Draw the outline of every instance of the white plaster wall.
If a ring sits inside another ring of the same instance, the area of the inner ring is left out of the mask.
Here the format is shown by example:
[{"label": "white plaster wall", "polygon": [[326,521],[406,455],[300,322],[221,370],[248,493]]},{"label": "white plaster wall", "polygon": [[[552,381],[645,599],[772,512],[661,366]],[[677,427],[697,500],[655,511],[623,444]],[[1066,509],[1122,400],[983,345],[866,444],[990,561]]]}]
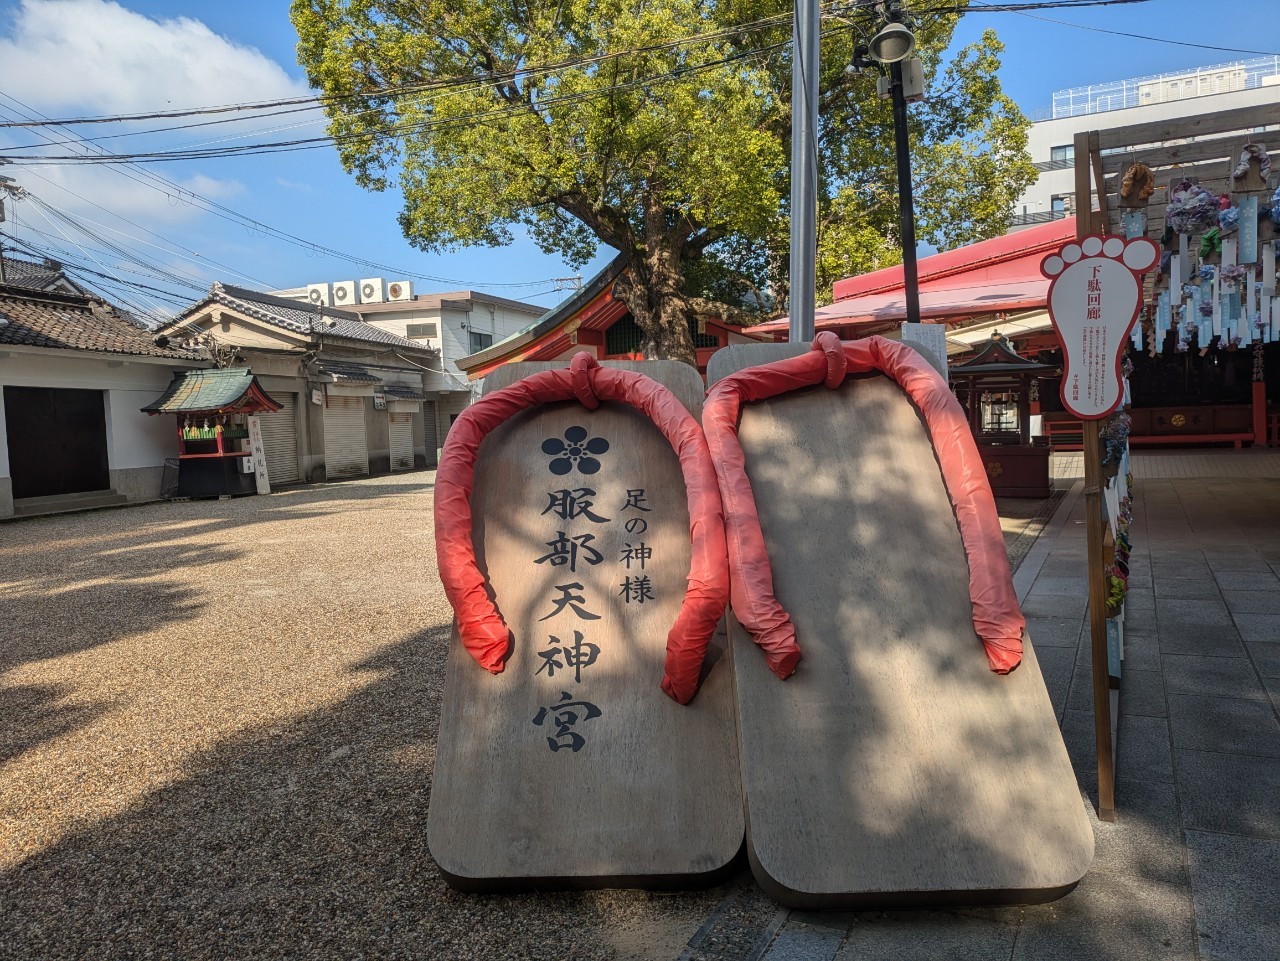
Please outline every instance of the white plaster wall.
[{"label": "white plaster wall", "polygon": [[[469,332],[462,329],[462,325],[471,322],[467,311],[449,309],[440,311],[440,325],[442,356],[444,368],[454,375],[463,376],[455,364],[457,360],[470,354],[470,343]],[[490,332],[487,310],[483,317],[483,322],[477,322],[475,328],[478,332]]]},{"label": "white plaster wall", "polygon": [[178,456],[177,421],[174,415],[148,415],[140,412],[140,408],[156,399],[157,392],[149,390],[109,390],[106,395],[109,466],[113,470],[162,466],[165,459]]},{"label": "white plaster wall", "polygon": [[[440,322],[440,312],[438,308],[427,308],[415,305],[410,302],[403,311],[385,312],[381,311],[362,314],[364,321],[380,329],[407,338],[407,328],[409,324]],[[417,343],[434,348],[440,348],[439,337],[434,338],[411,338]]]},{"label": "white plaster wall", "polygon": [[56,387],[86,389],[124,389],[155,390],[150,399],[155,399],[169,383],[175,371],[190,369],[195,365],[152,363],[124,360],[111,360],[77,353],[34,350],[30,352],[0,350],[0,385]]},{"label": "white plaster wall", "polygon": [[[542,316],[541,312],[536,314],[523,312],[503,307],[495,307],[495,328],[498,332],[495,341],[503,339],[528,327]],[[476,305],[486,309],[485,305]]]},{"label": "white plaster wall", "polygon": [[[190,368],[183,366],[101,358],[71,352],[0,350],[0,386],[23,386],[99,390],[105,391],[109,461],[112,470],[162,466],[165,457],[177,456],[177,444],[173,417],[161,415],[151,418],[138,410],[162,393],[176,371]],[[0,402],[0,479],[10,476],[3,408]]]}]

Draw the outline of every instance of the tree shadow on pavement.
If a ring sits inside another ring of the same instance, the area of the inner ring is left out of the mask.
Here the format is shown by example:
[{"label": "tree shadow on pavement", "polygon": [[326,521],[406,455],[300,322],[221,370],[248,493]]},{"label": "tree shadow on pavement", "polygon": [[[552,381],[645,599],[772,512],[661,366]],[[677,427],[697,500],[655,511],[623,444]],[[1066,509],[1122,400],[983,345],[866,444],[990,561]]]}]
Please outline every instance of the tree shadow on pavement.
[{"label": "tree shadow on pavement", "polygon": [[688,920],[686,938],[715,903],[715,891],[677,898],[632,891],[477,896],[455,894],[443,884],[426,847],[426,821],[449,625],[441,624],[390,645],[352,670],[377,677],[343,701],[288,722],[255,728],[189,760],[184,778],[163,788],[127,812],[64,837],[0,874],[0,956],[27,959],[78,957],[429,958],[615,958],[629,928],[639,937],[675,912]]}]

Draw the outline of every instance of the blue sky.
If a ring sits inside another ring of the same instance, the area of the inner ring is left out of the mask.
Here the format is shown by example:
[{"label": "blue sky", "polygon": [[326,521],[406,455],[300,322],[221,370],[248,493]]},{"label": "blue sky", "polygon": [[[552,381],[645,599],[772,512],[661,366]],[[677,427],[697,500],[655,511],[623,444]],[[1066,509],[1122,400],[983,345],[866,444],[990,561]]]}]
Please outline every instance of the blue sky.
[{"label": "blue sky", "polygon": [[[283,288],[316,281],[428,275],[415,281],[417,291],[472,287],[550,307],[568,294],[549,281],[573,273],[566,265],[523,240],[503,250],[477,248],[447,255],[425,255],[406,244],[396,225],[399,194],[363,192],[342,170],[332,149],[155,165],[147,169],[177,186],[150,184],[146,173],[100,166],[4,168],[52,210],[34,203],[10,204],[6,230],[46,248],[60,247],[80,261],[114,269],[110,249],[59,221],[58,211],[84,224],[105,241],[146,253],[158,267],[203,287],[213,280]],[[306,94],[305,81],[294,59],[294,36],[285,0],[121,0],[0,0],[0,116],[11,120],[20,103],[53,117],[132,112]],[[1114,36],[1013,13],[971,14],[961,23],[955,42],[966,43],[990,25],[1007,45],[1001,79],[1007,92],[1029,113],[1048,105],[1056,89],[1231,61],[1253,56]],[[1152,0],[1132,6],[1037,12],[1036,17],[1155,37],[1280,54],[1280,5],[1273,0]],[[204,212],[184,191],[191,191],[276,228],[384,265],[389,269],[360,266],[263,235],[256,229]],[[34,142],[30,131],[0,131],[0,146]],[[319,122],[295,131],[300,136],[316,135]],[[164,304],[142,301],[138,307],[163,310]],[[586,273],[608,260],[607,250]]]}]

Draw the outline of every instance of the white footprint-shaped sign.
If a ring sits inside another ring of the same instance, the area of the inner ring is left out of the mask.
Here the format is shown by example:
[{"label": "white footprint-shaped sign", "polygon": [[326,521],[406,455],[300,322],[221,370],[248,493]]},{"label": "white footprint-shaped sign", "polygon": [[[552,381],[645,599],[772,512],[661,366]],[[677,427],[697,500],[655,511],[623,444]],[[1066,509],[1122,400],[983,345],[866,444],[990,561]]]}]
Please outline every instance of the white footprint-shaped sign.
[{"label": "white footprint-shaped sign", "polygon": [[1041,263],[1042,274],[1051,279],[1049,291],[1049,316],[1064,348],[1065,360],[1061,394],[1065,409],[1083,419],[1101,419],[1122,403],[1123,385],[1120,366],[1123,347],[1143,301],[1141,276],[1155,264],[1160,253],[1156,244],[1147,238],[1126,239],[1091,235],[1078,242],[1065,245],[1059,253],[1047,256]]}]

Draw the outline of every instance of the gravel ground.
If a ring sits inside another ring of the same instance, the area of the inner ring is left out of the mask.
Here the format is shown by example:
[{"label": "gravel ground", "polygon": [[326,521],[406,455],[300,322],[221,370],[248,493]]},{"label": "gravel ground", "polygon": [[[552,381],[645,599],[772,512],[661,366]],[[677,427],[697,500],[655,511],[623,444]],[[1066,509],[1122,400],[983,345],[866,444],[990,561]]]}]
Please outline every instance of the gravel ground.
[{"label": "gravel ground", "polygon": [[0,524],[0,958],[331,958],[674,959],[732,886],[670,896],[629,891],[483,896],[456,895],[441,882],[426,847],[426,820],[450,613],[435,572],[431,522],[431,473],[413,473],[232,500],[164,504]]},{"label": "gravel ground", "polygon": [[[709,891],[662,894],[628,891],[478,896],[455,894],[441,882],[426,847],[426,819],[450,613],[435,572],[429,472],[291,490],[263,498],[164,504],[0,524],[0,959],[74,958],[464,958],[650,961],[745,958],[776,919],[773,906],[744,872]],[[1015,565],[1058,501],[1000,501],[1006,539]]]}]

